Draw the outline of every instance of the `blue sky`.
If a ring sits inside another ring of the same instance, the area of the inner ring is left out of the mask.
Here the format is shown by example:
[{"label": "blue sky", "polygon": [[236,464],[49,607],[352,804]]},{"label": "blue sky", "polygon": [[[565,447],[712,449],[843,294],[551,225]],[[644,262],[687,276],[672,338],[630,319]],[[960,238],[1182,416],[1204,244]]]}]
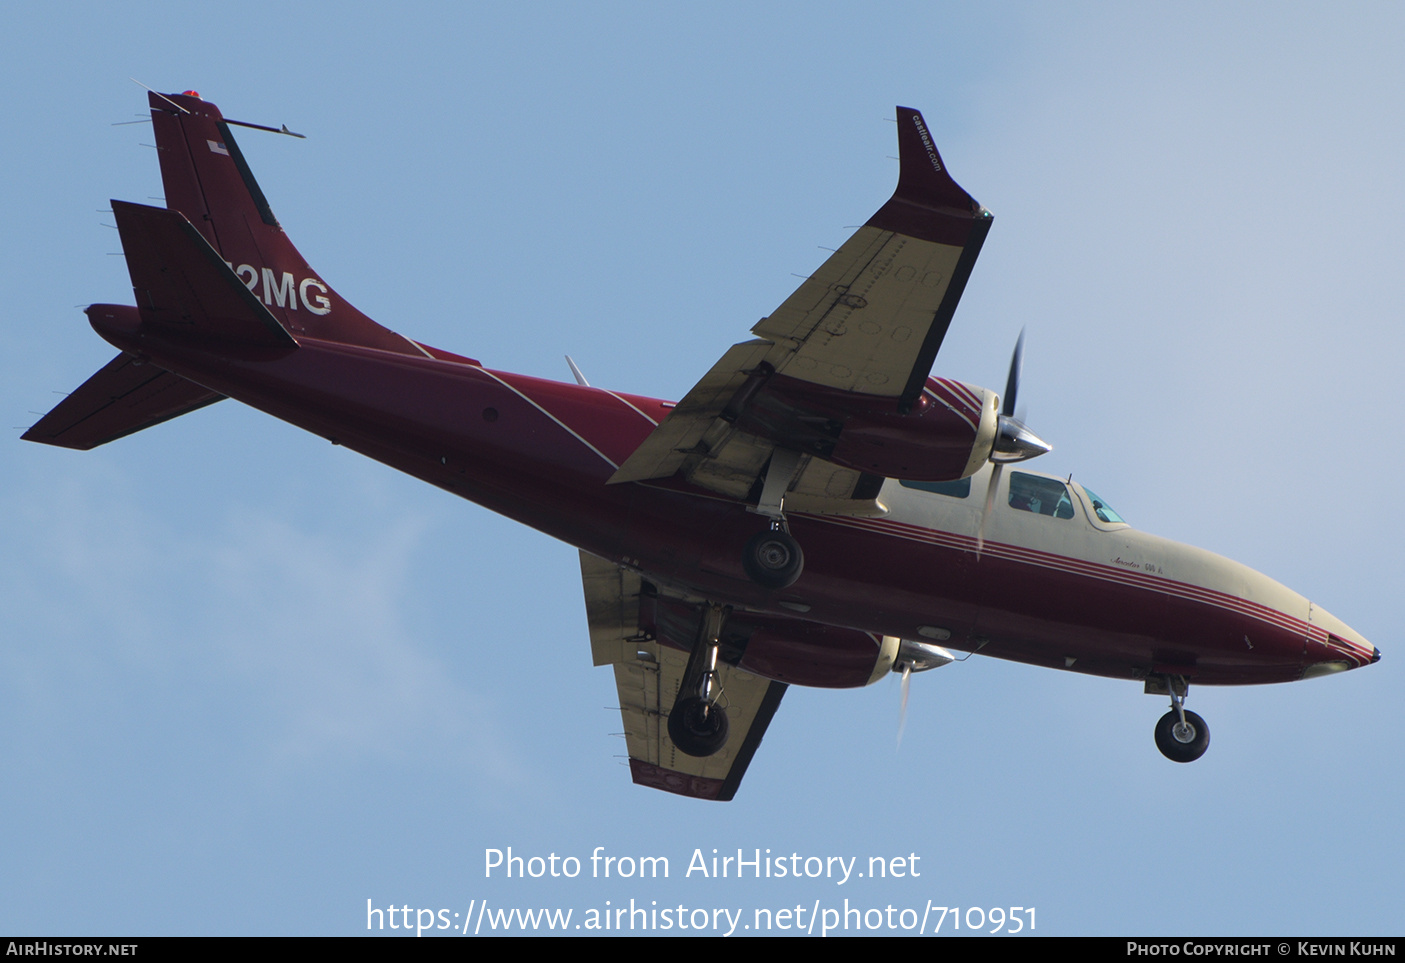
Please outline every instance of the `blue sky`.
[{"label": "blue sky", "polygon": [[[1038,467],[1088,482],[1136,526],[1245,561],[1324,605],[1382,648],[1383,662],[1359,673],[1287,686],[1191,691],[1215,735],[1208,755],[1190,767],[1166,763],[1150,739],[1164,704],[1133,685],[975,658],[916,679],[901,748],[896,678],[856,692],[791,691],[733,804],[706,805],[630,785],[610,672],[591,668],[575,550],[229,402],[86,454],[13,442],[0,471],[0,928],[9,933],[364,933],[366,901],[466,912],[471,902],[575,909],[635,902],[752,909],[796,905],[1036,907],[1038,934],[1386,934],[1399,931],[1402,767],[1395,598],[1401,587],[1398,445],[1402,224],[1402,12],[1390,5],[1183,5],[728,4],[318,5],[60,4],[14,11],[0,48],[8,100],[1,274],[10,316],[0,399],[20,429],[112,356],[79,308],[131,296],[106,200],[144,201],[161,190],[149,129],[140,87],[199,90],[232,117],[305,131],[306,142],[245,132],[239,139],[278,217],[320,274],[367,314],[415,338],[509,370],[565,379],[569,352],[595,384],[675,399],[889,195],[896,178],[893,104],[922,108],[955,178],[997,217],[935,370],[998,390],[1018,330],[1029,329],[1023,395],[1032,427],[1057,447]],[[707,880],[682,875],[695,848],[828,857],[921,856],[922,877],[883,881]],[[485,849],[523,854],[669,856],[670,880],[485,880]]]}]

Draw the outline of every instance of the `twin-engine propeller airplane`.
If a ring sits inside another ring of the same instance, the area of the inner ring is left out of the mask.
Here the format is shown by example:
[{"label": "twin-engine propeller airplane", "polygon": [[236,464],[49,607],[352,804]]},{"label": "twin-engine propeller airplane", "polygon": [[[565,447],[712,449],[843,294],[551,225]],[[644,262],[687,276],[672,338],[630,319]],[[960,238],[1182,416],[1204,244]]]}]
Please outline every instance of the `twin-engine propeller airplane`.
[{"label": "twin-engine propeller airplane", "polygon": [[1020,361],[1018,346],[1004,394],[928,375],[993,218],[950,178],[918,111],[898,107],[900,178],[893,198],[676,404],[599,388],[505,373],[394,333],[355,310],[307,265],[278,223],[218,108],[192,93],[149,96],[167,208],[112,202],[137,305],[92,304],[86,313],[94,329],[122,352],[31,428],[24,439],[85,450],[230,397],[564,540],[579,549],[594,663],[614,666],[634,782],[694,797],[731,800],[789,684],[849,688],[950,663],[951,649],[1139,682],[1172,703],[1154,729],[1159,750],[1179,763],[1198,759],[1210,741],[1203,719],[1183,707],[1188,686],[1285,682],[1362,666],[1380,658],[1373,645],[1321,608],[1263,575],[1214,554],[1135,531],[1097,494],[1073,481],[1012,467],[1049,449],[1014,416]]}]

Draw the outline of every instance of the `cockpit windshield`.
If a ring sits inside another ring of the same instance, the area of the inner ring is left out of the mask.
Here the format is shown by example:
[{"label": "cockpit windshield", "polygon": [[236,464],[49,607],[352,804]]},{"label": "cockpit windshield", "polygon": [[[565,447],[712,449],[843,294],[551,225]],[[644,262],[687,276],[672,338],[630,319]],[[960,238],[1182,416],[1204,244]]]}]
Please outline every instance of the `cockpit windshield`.
[{"label": "cockpit windshield", "polygon": [[1083,486],[1083,490],[1086,494],[1093,507],[1094,513],[1100,521],[1111,523],[1126,523],[1124,519],[1099,496],[1086,486]]}]

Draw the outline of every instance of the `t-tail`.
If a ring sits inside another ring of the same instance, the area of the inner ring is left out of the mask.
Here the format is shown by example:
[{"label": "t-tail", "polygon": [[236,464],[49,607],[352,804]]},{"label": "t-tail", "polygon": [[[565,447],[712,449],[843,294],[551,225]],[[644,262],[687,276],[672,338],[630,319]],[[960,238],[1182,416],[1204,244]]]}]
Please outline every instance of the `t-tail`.
[{"label": "t-tail", "polygon": [[[208,308],[178,320],[207,339],[278,342],[293,350],[301,337],[333,341],[402,354],[459,358],[420,345],[372,321],[347,302],[311,268],[281,228],[219,109],[192,92],[168,95],[151,92],[149,99],[168,211],[118,202],[114,206],[138,307],[94,306],[87,312],[100,333],[118,317],[130,324],[163,325],[174,321],[163,305],[201,303]],[[125,353],[102,368],[24,434],[26,440],[85,450],[221,400],[222,395]],[[197,290],[168,289],[166,297],[156,297],[156,288],[197,282]],[[212,301],[233,305],[229,310],[208,311]]]}]

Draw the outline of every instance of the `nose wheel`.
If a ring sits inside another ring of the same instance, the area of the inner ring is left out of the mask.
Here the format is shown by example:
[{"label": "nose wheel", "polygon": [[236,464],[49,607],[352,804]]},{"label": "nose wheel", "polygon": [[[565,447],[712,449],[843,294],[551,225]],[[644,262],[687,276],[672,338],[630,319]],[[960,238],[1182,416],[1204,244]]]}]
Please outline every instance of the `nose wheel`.
[{"label": "nose wheel", "polygon": [[1210,738],[1208,726],[1198,714],[1185,710],[1184,703],[1188,686],[1183,676],[1167,676],[1164,680],[1164,692],[1170,694],[1172,708],[1157,722],[1154,733],[1157,748],[1167,758],[1175,762],[1188,763],[1199,759],[1208,749]]},{"label": "nose wheel", "polygon": [[1194,761],[1204,754],[1209,744],[1209,730],[1203,719],[1194,712],[1184,711],[1184,721],[1175,709],[1162,716],[1155,728],[1156,745],[1163,755],[1175,762],[1186,763]]}]

